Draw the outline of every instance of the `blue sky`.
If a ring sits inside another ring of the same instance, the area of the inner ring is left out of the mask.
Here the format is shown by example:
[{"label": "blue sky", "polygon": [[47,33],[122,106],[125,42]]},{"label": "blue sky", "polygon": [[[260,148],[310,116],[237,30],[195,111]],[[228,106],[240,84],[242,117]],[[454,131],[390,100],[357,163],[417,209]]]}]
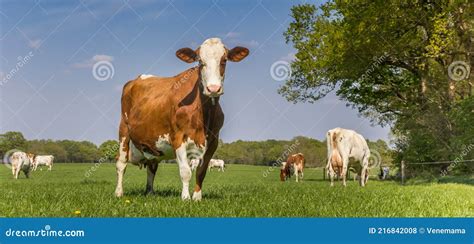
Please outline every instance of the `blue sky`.
[{"label": "blue sky", "polygon": [[[208,37],[220,37],[229,49],[239,44],[250,49],[251,55],[239,63],[230,63],[226,68],[225,93],[221,100],[226,118],[220,137],[227,142],[238,140],[290,139],[298,135],[322,139],[328,129],[338,126],[357,130],[368,139],[388,139],[389,128],[372,127],[369,121],[363,118],[332,94],[313,104],[292,104],[277,94],[277,89],[284,82],[273,79],[270,70],[275,61],[292,61],[295,50],[285,42],[282,34],[290,21],[290,7],[299,1],[149,1],[145,0],[127,1],[116,0],[106,1],[12,1],[0,0],[0,90],[0,132],[15,130],[20,131],[29,139],[62,139],[89,140],[97,144],[109,139],[117,139],[117,129],[120,117],[120,97],[123,84],[141,74],[152,74],[162,76],[172,76],[193,66],[175,58],[175,50],[184,47],[195,48]],[[106,61],[112,64],[113,76],[103,82],[93,77],[93,65],[100,61]]]}]

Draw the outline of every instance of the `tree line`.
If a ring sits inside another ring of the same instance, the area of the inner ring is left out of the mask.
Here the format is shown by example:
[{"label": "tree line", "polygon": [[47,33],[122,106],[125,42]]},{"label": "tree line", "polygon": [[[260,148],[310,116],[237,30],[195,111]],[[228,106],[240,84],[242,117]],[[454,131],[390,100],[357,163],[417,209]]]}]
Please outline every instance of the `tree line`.
[{"label": "tree line", "polygon": [[60,163],[63,162],[77,163],[84,162],[98,162],[99,160],[103,162],[111,162],[115,160],[116,153],[118,152],[118,141],[110,140],[104,142],[98,146],[89,141],[59,140],[26,140],[21,132],[10,131],[0,135],[0,154],[3,157],[13,150],[19,150],[33,153],[39,155],[54,155],[55,161]]},{"label": "tree line", "polygon": [[[309,167],[321,167],[326,165],[327,153],[326,142],[302,136],[298,136],[290,140],[244,141],[240,140],[233,142],[227,143],[220,141],[219,146],[213,158],[224,159],[226,163],[254,165],[271,165],[285,161],[289,154],[301,153],[305,154],[306,164]],[[106,141],[98,146],[91,142],[87,141],[59,140],[28,140],[24,138],[21,132],[7,132],[0,135],[0,153],[2,157],[11,150],[15,149],[40,155],[43,154],[54,155],[56,162],[82,163],[83,162],[114,162],[119,148],[118,141],[110,140]],[[381,140],[375,141],[367,141],[371,150],[373,163],[380,163],[384,165],[391,165],[392,152],[385,141]]]}]

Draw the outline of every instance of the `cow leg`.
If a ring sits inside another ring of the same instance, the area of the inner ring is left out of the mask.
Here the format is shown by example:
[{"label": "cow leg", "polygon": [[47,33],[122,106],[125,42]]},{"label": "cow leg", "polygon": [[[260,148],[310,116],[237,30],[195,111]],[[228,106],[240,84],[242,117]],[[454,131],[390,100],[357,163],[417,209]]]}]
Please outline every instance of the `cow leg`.
[{"label": "cow leg", "polygon": [[218,138],[217,136],[211,140],[208,144],[208,146],[202,160],[202,164],[201,164],[197,167],[196,176],[196,183],[193,195],[193,200],[198,201],[202,200],[202,194],[201,189],[202,191],[203,182],[207,172],[206,170],[208,169],[209,163],[213,155],[217,148],[218,144]]},{"label": "cow leg", "polygon": [[147,181],[145,194],[150,194],[154,193],[153,184],[154,186],[154,181],[156,173],[158,166],[158,162],[157,162],[154,160],[148,164],[147,167]]},{"label": "cow leg", "polygon": [[346,176],[348,168],[348,159],[345,159],[348,157],[344,157],[343,161],[342,174],[343,185],[346,186],[347,186],[346,181]]},{"label": "cow leg", "polygon": [[335,172],[332,166],[330,164],[328,168],[327,171],[328,169],[328,173],[330,180],[330,186],[334,186],[334,182]]},{"label": "cow leg", "polygon": [[21,170],[19,166],[17,169],[16,167],[15,174],[15,179],[18,179],[20,170]]},{"label": "cow leg", "polygon": [[189,182],[191,178],[192,174],[190,167],[188,163],[186,147],[185,143],[182,144],[182,145],[175,150],[180,173],[181,179],[183,185],[181,197],[183,200],[190,199],[189,188]]},{"label": "cow leg", "polygon": [[294,173],[296,180],[297,183],[299,181],[298,177],[299,179],[298,174],[298,170],[296,164],[296,162],[293,166],[294,169]]},{"label": "cow leg", "polygon": [[370,152],[365,155],[365,156],[362,160],[362,167],[360,183],[360,184],[363,188],[367,182],[368,178],[368,170],[369,162]]},{"label": "cow leg", "polygon": [[125,137],[121,137],[121,141],[120,145],[119,154],[116,164],[117,180],[117,184],[115,192],[115,196],[119,197],[123,196],[123,177],[126,170],[128,158],[129,146],[130,138],[129,140],[128,136],[123,136]]},{"label": "cow leg", "polygon": [[365,166],[362,168],[360,180],[360,184],[363,188],[365,186],[368,180],[368,166]]}]

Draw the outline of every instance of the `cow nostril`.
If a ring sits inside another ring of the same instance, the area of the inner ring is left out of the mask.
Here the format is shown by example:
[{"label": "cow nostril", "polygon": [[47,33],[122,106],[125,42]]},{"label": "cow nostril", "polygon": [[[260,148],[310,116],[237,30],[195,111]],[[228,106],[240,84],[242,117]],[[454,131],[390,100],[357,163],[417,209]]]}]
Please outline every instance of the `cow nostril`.
[{"label": "cow nostril", "polygon": [[219,85],[209,85],[208,87],[207,85],[207,90],[211,93],[217,93],[221,90],[221,86]]}]

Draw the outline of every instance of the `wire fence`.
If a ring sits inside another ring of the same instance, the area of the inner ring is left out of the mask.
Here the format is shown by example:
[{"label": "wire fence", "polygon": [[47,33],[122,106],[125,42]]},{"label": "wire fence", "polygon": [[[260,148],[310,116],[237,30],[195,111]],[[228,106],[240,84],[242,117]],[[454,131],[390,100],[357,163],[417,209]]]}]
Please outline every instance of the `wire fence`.
[{"label": "wire fence", "polygon": [[438,161],[428,162],[412,163],[407,163],[410,165],[418,165],[435,164],[444,164],[459,163],[470,162],[474,162],[474,159],[469,159],[471,160],[459,160],[443,161]]},{"label": "wire fence", "polygon": [[[402,160],[400,167],[400,171],[401,183],[404,184],[406,179],[406,166],[409,165],[438,165],[447,164],[452,165],[450,164],[467,163],[473,163],[474,159],[470,159],[466,160],[459,160],[439,161],[424,162],[414,163],[406,163],[406,162]],[[353,171],[354,170],[348,170],[347,173],[347,178],[350,179],[351,177],[351,171],[353,175],[354,173],[354,177],[358,175],[358,173]],[[325,167],[323,170],[323,180],[327,180],[327,172]]]}]

